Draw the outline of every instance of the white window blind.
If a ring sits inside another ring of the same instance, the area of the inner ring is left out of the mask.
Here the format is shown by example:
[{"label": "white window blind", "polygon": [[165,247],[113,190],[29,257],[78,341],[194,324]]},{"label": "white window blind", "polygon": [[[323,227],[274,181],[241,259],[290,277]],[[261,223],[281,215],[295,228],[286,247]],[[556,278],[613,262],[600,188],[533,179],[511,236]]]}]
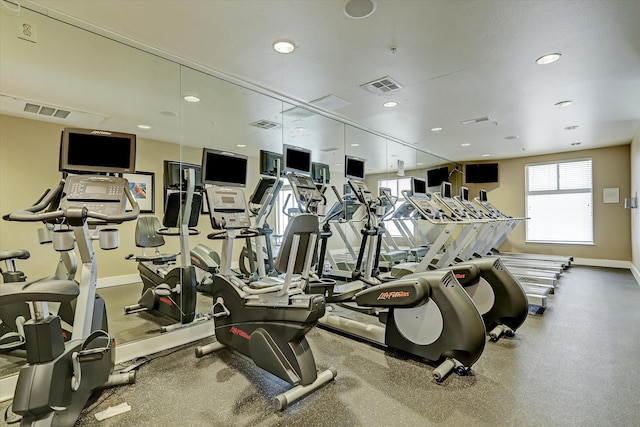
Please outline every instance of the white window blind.
[{"label": "white window blind", "polygon": [[[401,178],[397,179],[378,180],[378,195],[380,188],[390,188],[392,197],[398,197],[395,206],[397,209],[403,204],[405,200],[402,194],[402,190],[411,190],[411,178]],[[385,227],[392,237],[401,237],[402,235],[397,226],[391,221],[385,221]],[[413,227],[412,223],[409,227]]]},{"label": "white window blind", "polygon": [[525,166],[526,181],[526,241],[531,242],[593,244],[593,206],[592,183],[592,159],[583,159],[555,163],[535,164],[529,164]]}]

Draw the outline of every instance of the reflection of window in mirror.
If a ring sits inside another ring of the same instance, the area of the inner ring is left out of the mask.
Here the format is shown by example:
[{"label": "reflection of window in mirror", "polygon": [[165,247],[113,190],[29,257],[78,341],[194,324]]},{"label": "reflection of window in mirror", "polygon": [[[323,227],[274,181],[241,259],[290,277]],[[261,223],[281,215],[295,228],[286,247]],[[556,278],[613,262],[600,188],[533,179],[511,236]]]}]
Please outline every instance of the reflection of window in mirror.
[{"label": "reflection of window in mirror", "polygon": [[[404,178],[382,179],[378,181],[378,195],[380,191],[380,188],[390,188],[392,197],[397,200],[394,205],[396,211],[398,211],[400,207],[405,201],[402,191],[405,190],[411,190],[411,177],[406,177]],[[385,227],[392,237],[403,237],[402,232],[393,220],[385,222]],[[407,223],[412,231],[415,226],[415,222],[411,221]]]}]

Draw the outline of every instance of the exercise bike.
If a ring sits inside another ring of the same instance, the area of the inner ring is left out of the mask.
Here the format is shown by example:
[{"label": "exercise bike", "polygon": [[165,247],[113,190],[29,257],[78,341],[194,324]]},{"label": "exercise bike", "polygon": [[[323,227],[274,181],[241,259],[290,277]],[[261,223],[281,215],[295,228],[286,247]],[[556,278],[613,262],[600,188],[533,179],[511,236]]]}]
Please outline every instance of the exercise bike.
[{"label": "exercise bike", "polygon": [[[62,220],[68,227],[62,240],[66,246],[57,248],[67,250],[77,243],[82,263],[82,272],[80,282],[47,278],[35,281],[6,283],[0,288],[0,305],[28,302],[33,307],[34,317],[24,324],[28,364],[22,368],[19,374],[12,407],[13,412],[22,416],[21,426],[66,426],[73,425],[93,392],[102,387],[135,382],[135,373],[112,375],[115,346],[115,342],[106,329],[106,310],[103,300],[96,296],[97,267],[89,224],[111,224],[136,219],[139,209],[125,179],[111,176],[96,176],[76,175],[68,177],[36,205],[4,216],[4,220],[25,222]],[[67,303],[77,298],[71,341],[64,343],[60,318],[49,314],[47,302]],[[117,247],[117,229],[105,229],[100,234],[101,247],[111,249]],[[59,194],[63,194],[59,208],[48,212],[43,211]],[[133,205],[133,211],[124,213],[126,199]]]},{"label": "exercise bike", "polygon": [[[308,278],[317,240],[318,228],[317,219],[313,215],[295,217],[283,235],[283,242],[274,265],[277,270],[284,272],[284,278],[269,277],[247,284],[230,272],[234,238],[244,239],[258,236],[257,231],[248,229],[251,225],[242,189],[231,187],[215,186],[206,189],[212,227],[216,230],[207,237],[214,239],[222,239],[221,270],[215,277],[212,290],[216,342],[196,348],[196,356],[201,357],[226,346],[252,359],[256,365],[294,386],[274,399],[275,408],[280,410],[309,393],[318,389],[333,379],[337,374],[333,367],[318,373],[312,351],[305,336],[316,324],[325,311],[324,298],[320,295],[307,295],[302,292]],[[220,185],[226,182],[236,186],[245,184],[247,157],[206,149],[203,154],[203,182]],[[300,279],[294,281],[294,274],[301,274]]]},{"label": "exercise bike", "polygon": [[195,173],[193,169],[186,169],[187,179],[187,191],[168,193],[162,229],[157,218],[152,216],[139,217],[136,227],[136,245],[143,248],[153,247],[157,248],[165,243],[163,235],[180,236],[181,265],[170,269],[170,264],[176,261],[178,254],[161,254],[157,251],[153,254],[144,254],[137,256],[129,255],[127,259],[133,259],[138,262],[138,268],[143,284],[142,295],[137,304],[125,307],[124,312],[128,314],[140,311],[149,311],[167,316],[180,323],[161,327],[163,332],[177,329],[193,323],[208,320],[208,315],[197,315],[196,310],[197,292],[198,282],[195,268],[191,262],[189,247],[189,236],[200,233],[195,229],[200,212],[202,200],[201,194],[194,192],[195,182]]}]

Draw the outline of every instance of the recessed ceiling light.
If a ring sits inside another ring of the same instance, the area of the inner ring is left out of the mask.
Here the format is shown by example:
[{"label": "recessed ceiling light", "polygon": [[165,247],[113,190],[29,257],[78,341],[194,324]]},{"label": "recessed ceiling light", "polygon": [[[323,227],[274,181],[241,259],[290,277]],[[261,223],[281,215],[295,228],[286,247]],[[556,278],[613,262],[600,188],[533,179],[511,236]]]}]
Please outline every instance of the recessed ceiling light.
[{"label": "recessed ceiling light", "polygon": [[488,157],[491,155],[489,154],[482,154],[482,157]]},{"label": "recessed ceiling light", "polygon": [[191,103],[195,103],[200,102],[200,98],[196,96],[192,95],[188,95],[183,97],[184,100]]},{"label": "recessed ceiling light", "polygon": [[172,111],[163,111],[160,113],[164,116],[169,117],[177,117],[177,113]]},{"label": "recessed ceiling light", "polygon": [[240,148],[244,148],[247,146],[244,144],[237,144],[236,146]]},{"label": "recessed ceiling light", "polygon": [[295,46],[293,42],[288,40],[278,40],[273,43],[273,48],[276,52],[284,54],[287,54],[292,52],[295,50]]},{"label": "recessed ceiling light", "polygon": [[439,132],[443,130],[443,128],[441,127],[434,127],[430,129],[433,132]]},{"label": "recessed ceiling light", "polygon": [[510,140],[514,140],[519,138],[520,137],[516,135],[513,135],[505,137],[505,139]]},{"label": "recessed ceiling light", "polygon": [[569,144],[572,146],[576,146],[581,145],[582,142],[576,142]]},{"label": "recessed ceiling light", "polygon": [[396,107],[398,104],[398,102],[394,101],[388,101],[384,103],[383,102],[383,106],[389,108]]},{"label": "recessed ceiling light", "polygon": [[303,127],[297,127],[293,129],[295,130],[293,131],[299,132],[303,132],[307,129]]},{"label": "recessed ceiling light", "polygon": [[563,129],[568,130],[569,130],[569,131],[577,129],[580,126],[576,125],[571,125],[573,126],[568,126]]},{"label": "recessed ceiling light", "polygon": [[561,53],[550,53],[552,54],[548,54],[541,57],[536,60],[536,63],[540,65],[545,65],[550,64],[557,61],[561,57]]},{"label": "recessed ceiling light", "polygon": [[570,105],[574,102],[570,100],[564,100],[566,101],[561,101],[554,104],[554,106],[559,107],[565,107]]},{"label": "recessed ceiling light", "polygon": [[463,147],[467,147],[471,145],[470,143],[462,143],[461,146]]},{"label": "recessed ceiling light", "polygon": [[152,128],[150,127],[152,126],[141,124],[136,126],[138,127],[138,128],[147,130]]},{"label": "recessed ceiling light", "polygon": [[416,165],[419,166],[423,165],[423,162],[417,162]]},{"label": "recessed ceiling light", "polygon": [[357,147],[361,144],[357,143],[353,143],[349,145],[352,147]]},{"label": "recessed ceiling light", "polygon": [[334,166],[339,167],[342,165],[338,163],[336,164],[334,164]]}]

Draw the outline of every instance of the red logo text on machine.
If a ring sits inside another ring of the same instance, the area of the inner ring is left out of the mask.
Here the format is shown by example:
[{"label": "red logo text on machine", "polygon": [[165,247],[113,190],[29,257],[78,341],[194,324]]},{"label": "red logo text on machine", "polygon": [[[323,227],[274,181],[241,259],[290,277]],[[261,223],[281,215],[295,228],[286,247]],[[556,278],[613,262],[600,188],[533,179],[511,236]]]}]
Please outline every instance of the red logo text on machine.
[{"label": "red logo text on machine", "polygon": [[231,327],[230,330],[231,333],[246,339],[248,340],[250,339],[250,335],[245,332],[246,331],[241,330],[234,326],[235,327]]},{"label": "red logo text on machine", "polygon": [[383,292],[378,295],[377,300],[383,300],[397,298],[402,298],[411,296],[409,291],[393,291],[391,292]]},{"label": "red logo text on machine", "polygon": [[454,276],[457,279],[462,279],[466,278],[466,274],[459,273],[455,273]]}]

